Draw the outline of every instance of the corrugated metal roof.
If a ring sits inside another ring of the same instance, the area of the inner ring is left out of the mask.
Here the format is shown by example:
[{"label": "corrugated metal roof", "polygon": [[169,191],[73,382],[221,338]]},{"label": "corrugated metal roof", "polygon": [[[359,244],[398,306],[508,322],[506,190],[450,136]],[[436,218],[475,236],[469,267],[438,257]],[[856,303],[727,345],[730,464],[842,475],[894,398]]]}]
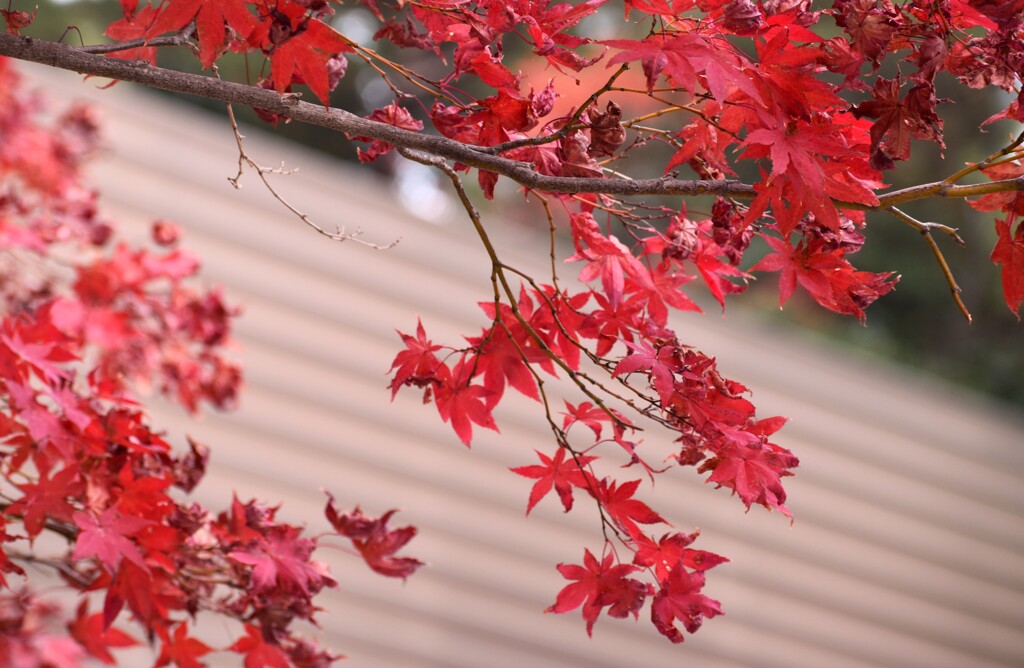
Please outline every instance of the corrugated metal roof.
[{"label": "corrugated metal roof", "polygon": [[[727,317],[688,317],[676,323],[683,339],[716,355],[725,373],[751,387],[760,412],[792,417],[780,440],[802,459],[797,477],[786,484],[796,522],[755,509],[745,515],[739,502],[684,471],[661,477],[651,497],[682,530],[700,526],[703,546],[733,559],[711,574],[708,593],[722,600],[726,614],[677,647],[658,636],[649,623],[600,619],[590,640],[578,615],[542,615],[564,582],[553,564],[579,561],[583,546],[600,548],[598,521],[581,508],[566,517],[548,499],[524,520],[529,483],[505,470],[532,461],[532,449],[552,447],[537,406],[525,399],[498,410],[502,434],[480,433],[470,452],[412,392],[389,402],[385,372],[399,345],[394,328],[410,331],[420,315],[434,339],[457,340],[484,324],[475,303],[489,296],[489,265],[466,224],[456,217],[442,226],[423,221],[397,205],[394,192],[368,175],[252,131],[248,150],[259,160],[302,170],[276,180],[282,191],[323,225],[363,226],[369,239],[385,243],[401,235],[402,243],[387,252],[328,242],[286,214],[250,173],[241,192],[229,186],[237,158],[228,124],[166,98],[150,96],[122,85],[101,93],[65,74],[33,69],[30,76],[67,99],[86,97],[103,105],[111,151],[94,170],[108,212],[144,235],[149,220],[165,216],[186,227],[186,244],[202,254],[207,279],[226,285],[229,296],[245,307],[237,332],[248,381],[240,410],[191,423],[174,409],[158,409],[156,421],[213,445],[213,463],[199,497],[221,508],[232,493],[284,504],[280,515],[319,527],[323,487],[374,514],[400,505],[400,519],[421,527],[408,552],[431,562],[404,585],[372,575],[353,557],[323,551],[342,586],[323,597],[322,640],[360,666],[866,666],[1024,666],[1024,428],[1018,417],[944,384],[775,331],[732,307]],[[514,262],[544,270],[546,243],[525,229],[490,221]],[[219,626],[207,626],[214,644]],[[666,447],[653,436],[649,448]]]}]

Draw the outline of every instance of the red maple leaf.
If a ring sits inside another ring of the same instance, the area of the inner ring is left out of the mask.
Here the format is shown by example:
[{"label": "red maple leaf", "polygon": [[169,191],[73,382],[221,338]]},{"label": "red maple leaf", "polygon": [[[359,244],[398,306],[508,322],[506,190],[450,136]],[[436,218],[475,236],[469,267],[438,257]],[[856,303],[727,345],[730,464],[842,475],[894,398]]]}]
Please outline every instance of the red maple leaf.
[{"label": "red maple leaf", "polygon": [[833,297],[828,275],[839,268],[838,255],[834,252],[809,256],[803,243],[795,247],[781,239],[765,236],[764,241],[774,250],[763,258],[753,267],[752,271],[781,271],[779,282],[780,307],[784,305],[792,295],[798,282],[820,303],[828,303]]},{"label": "red maple leaf", "polygon": [[209,646],[197,639],[188,636],[188,623],[184,621],[176,626],[172,637],[163,626],[157,627],[157,631],[162,641],[161,651],[154,668],[160,668],[172,663],[181,668],[204,668],[199,658],[213,651]]},{"label": "red maple leaf", "polygon": [[269,591],[279,587],[285,591],[298,591],[304,596],[310,596],[326,586],[333,586],[334,582],[326,574],[326,567],[309,559],[316,545],[314,540],[300,537],[300,529],[288,526],[281,526],[265,537],[261,537],[252,547],[231,552],[229,556],[234,560],[252,567],[252,589],[257,593]]},{"label": "red maple leaf", "polygon": [[73,521],[80,531],[77,538],[72,558],[76,560],[95,557],[111,572],[115,571],[123,558],[127,558],[144,570],[148,570],[136,544],[127,537],[149,525],[150,521],[142,518],[124,515],[115,507],[111,506],[98,517],[91,513],[77,512],[73,514]]},{"label": "red maple leaf", "polygon": [[625,12],[625,18],[628,19],[632,9],[654,15],[658,15],[674,17],[677,15],[677,10],[673,8],[674,1],[685,8],[693,7],[694,2],[685,0],[681,3],[680,0],[626,0],[624,4]]},{"label": "red maple leaf", "polygon": [[661,583],[661,587],[652,600],[651,614],[653,623],[657,629],[674,643],[684,642],[684,636],[674,625],[680,621],[688,632],[693,633],[699,629],[704,619],[723,614],[719,602],[699,592],[706,582],[703,572],[688,573],[682,565],[678,563]]},{"label": "red maple leaf", "polygon": [[475,57],[467,59],[468,66],[484,83],[496,89],[510,88],[514,91],[518,89],[518,77],[501,63],[501,58],[493,55],[487,47],[479,51]]},{"label": "red maple leaf", "polygon": [[878,7],[877,3],[867,0],[856,0],[853,2],[843,3],[841,10],[833,12],[836,22],[850,35],[853,46],[862,54],[873,61],[876,69],[879,63],[879,58],[888,50],[890,43],[896,35],[903,16],[889,6]]},{"label": "red maple leaf", "polygon": [[9,377],[26,379],[28,370],[48,384],[56,384],[61,380],[69,377],[70,372],[59,364],[76,359],[66,340],[51,323],[49,317],[49,309],[45,309],[35,321],[29,323],[11,318],[5,319],[0,327],[0,352],[4,359],[4,366],[13,364],[17,373],[11,373]]},{"label": "red maple leaf", "polygon": [[830,107],[841,103],[832,86],[815,76],[825,67],[821,64],[823,57],[821,48],[805,45],[798,45],[791,42],[794,38],[788,29],[773,29],[767,33],[766,38],[756,40],[759,64],[756,81],[766,87],[773,102],[781,106],[792,117],[804,117],[810,114],[811,110]]},{"label": "red maple leaf", "polygon": [[[413,118],[411,114],[404,108],[393,102],[385,107],[377,109],[370,114],[367,118],[374,121],[391,125],[405,130],[418,131],[423,130],[423,123]],[[357,156],[360,162],[365,163],[371,162],[390,151],[394,147],[386,142],[361,136],[351,136],[350,140],[371,142],[367,149],[357,148]]]},{"label": "red maple leaf", "polygon": [[[606,409],[596,406],[589,402],[582,402],[578,406],[574,406],[565,400],[567,410],[564,414],[563,429],[568,430],[573,424],[582,423],[593,431],[596,439],[600,439],[603,428],[602,423],[606,422],[610,423],[614,422],[613,418]],[[621,419],[617,412],[612,412]]]},{"label": "red maple leaf", "polygon": [[104,625],[103,614],[99,612],[88,615],[88,600],[83,600],[78,606],[75,619],[68,626],[69,631],[74,639],[92,656],[107,665],[115,665],[116,661],[110,652],[110,648],[126,647],[137,645],[138,641],[116,627],[108,627]]},{"label": "red maple leaf", "polygon": [[725,151],[734,141],[733,136],[702,117],[697,117],[678,132],[677,136],[681,145],[666,164],[665,171],[667,173],[686,163],[704,172],[721,176],[734,173]]},{"label": "red maple leaf", "polygon": [[122,487],[116,506],[125,515],[140,517],[152,520],[159,520],[173,512],[175,505],[172,500],[165,492],[174,482],[170,477],[137,476],[130,466],[125,466],[118,475],[118,480]]},{"label": "red maple leaf", "polygon": [[597,223],[589,213],[572,214],[571,225],[577,253],[565,259],[565,262],[586,261],[590,263],[580,271],[579,278],[580,282],[588,282],[600,278],[603,290],[614,308],[621,303],[625,290],[627,276],[653,290],[648,271],[615,236],[606,236],[602,234]]},{"label": "red maple leaf", "polygon": [[[765,150],[748,150],[745,156],[763,155],[767,150],[772,162],[772,177],[786,175],[798,191],[806,193],[805,200],[816,198],[821,202],[807,209],[816,214],[822,223],[834,228],[839,226],[838,219],[834,208],[825,196],[825,174],[820,155],[827,153],[834,156],[853,155],[851,150],[833,144],[832,129],[805,123],[788,122],[784,125],[774,124],[751,131],[741,146],[764,146]],[[782,219],[782,212],[776,209],[775,214],[780,223],[780,229],[785,235],[795,225],[796,219],[786,222]]]},{"label": "red maple leaf", "polygon": [[582,615],[587,624],[588,635],[592,635],[592,629],[602,609],[609,606],[608,615],[617,618],[623,618],[630,614],[637,615],[651,589],[650,585],[626,576],[637,571],[638,567],[628,564],[613,565],[614,557],[612,552],[606,554],[600,564],[589,550],[585,549],[583,566],[560,564],[556,567],[567,580],[576,580],[562,589],[558,594],[555,603],[544,612],[565,613],[582,606]]},{"label": "red maple leaf", "polygon": [[633,497],[641,481],[637,480],[629,481],[620,485],[615,481],[610,482],[604,477],[590,493],[600,502],[608,516],[632,536],[636,536],[640,533],[636,523],[648,524],[661,523],[667,523],[662,517],[643,502]]},{"label": "red maple leaf", "polygon": [[279,646],[267,642],[262,631],[257,627],[250,624],[245,624],[246,636],[238,639],[235,643],[230,646],[229,650],[245,656],[244,661],[244,668],[287,668],[291,666],[287,656]]},{"label": "red maple leaf", "polygon": [[601,40],[601,44],[623,51],[610,58],[608,67],[621,63],[640,59],[647,80],[648,92],[652,92],[659,76],[663,73],[674,83],[690,93],[697,93],[698,75],[703,75],[703,84],[719,103],[723,102],[732,90],[738,89],[757,102],[761,101],[760,94],[750,77],[745,72],[735,51],[724,42],[717,42],[714,46],[696,32],[673,32],[669,35],[655,33],[640,41],[623,39]]},{"label": "red maple leaf", "polygon": [[267,16],[250,37],[248,41],[263,44],[271,63],[271,77],[275,89],[282,94],[295,82],[305,83],[325,105],[329,105],[330,81],[327,63],[333,57],[352,50],[345,38],[332,28],[319,20],[307,16],[306,9],[300,3],[289,0],[277,0],[276,7],[267,11]]},{"label": "red maple leaf", "polygon": [[478,347],[477,366],[476,373],[483,375],[484,386],[490,393],[486,400],[488,407],[494,407],[503,396],[506,383],[531,399],[540,401],[536,380],[523,358],[523,354],[532,349],[526,345],[528,339],[513,341],[502,325],[496,325],[489,331],[484,333],[481,337],[468,339],[470,344]]},{"label": "red maple leaf", "polygon": [[390,372],[394,372],[394,376],[389,386],[392,391],[392,400],[403,385],[410,385],[421,387],[431,384],[436,378],[436,373],[441,363],[433,353],[443,347],[435,344],[426,337],[422,322],[418,319],[416,337],[398,332],[407,349],[398,353],[392,363]]},{"label": "red maple leaf", "polygon": [[[37,446],[32,454],[37,465],[43,465],[43,459],[54,453],[50,449],[42,446],[51,446],[61,458],[73,458],[76,451],[82,444],[70,428],[67,422],[55,415],[37,400],[41,398],[30,385],[23,385],[10,378],[6,384],[11,401],[20,419],[27,427]],[[0,354],[0,368],[4,358]]]},{"label": "red maple leaf", "polygon": [[47,473],[40,476],[37,482],[18,485],[24,496],[9,506],[4,512],[8,516],[21,515],[23,524],[30,539],[34,539],[43,529],[48,518],[63,522],[71,522],[74,508],[68,501],[83,493],[84,485],[77,465],[70,465],[51,476]]},{"label": "red maple leaf", "polygon": [[[559,355],[571,369],[578,371],[581,357],[580,338],[594,338],[592,319],[580,312],[592,296],[589,290],[572,295],[562,292],[556,292],[552,286],[542,286],[545,292],[534,292],[538,302],[547,307],[540,307],[531,313],[528,320],[532,328],[542,336],[545,345],[552,351]],[[530,352],[537,354],[537,359],[531,358],[531,362],[539,363],[541,367],[553,374],[555,368],[544,351],[540,351],[531,337],[527,337],[525,341],[529,347]],[[526,305],[532,305],[532,301],[525,300],[521,294],[519,307],[522,314]]]},{"label": "red maple leaf", "polygon": [[589,473],[581,468],[598,457],[583,455],[566,458],[567,448],[560,447],[553,458],[548,457],[539,451],[535,451],[543,464],[511,468],[511,471],[525,477],[537,479],[531,491],[526,512],[527,516],[535,505],[554,488],[559,497],[566,512],[571,510],[573,503],[572,487],[588,488],[588,479],[592,479]]},{"label": "red maple leaf", "polygon": [[688,259],[694,263],[713,297],[717,300],[724,310],[725,306],[725,295],[743,292],[747,286],[730,281],[726,277],[748,279],[752,276],[723,261],[719,258],[723,253],[722,249],[715,243],[702,238],[698,243],[697,247]]},{"label": "red maple leaf", "polygon": [[358,505],[351,513],[339,513],[336,507],[332,496],[328,494],[329,499],[324,514],[338,534],[349,538],[372,570],[385,576],[406,578],[414,573],[424,563],[417,559],[409,557],[395,557],[394,554],[408,543],[417,533],[417,529],[411,525],[397,529],[390,529],[387,525],[391,517],[398,510],[390,510],[380,517],[375,519],[363,515]]},{"label": "red maple leaf", "polygon": [[817,239],[808,243],[802,240],[795,248],[781,239],[765,236],[765,240],[774,250],[754,266],[752,270],[767,271],[780,271],[780,307],[788,300],[798,283],[821,305],[836,312],[854,315],[863,321],[865,307],[878,298],[892,290],[898,278],[889,273],[876,273],[856,271],[845,258],[842,249],[829,249]]},{"label": "red maple leaf", "polygon": [[126,603],[133,614],[149,629],[159,625],[167,619],[168,609],[179,609],[184,607],[184,595],[171,581],[166,572],[158,568],[145,569],[128,560],[123,561],[109,585],[104,603],[103,616],[104,626],[109,628]]},{"label": "red maple leaf", "polygon": [[1007,305],[1014,314],[1020,319],[1019,311],[1024,298],[1024,223],[1018,223],[1014,232],[1011,235],[1012,218],[996,220],[997,241],[990,256],[993,263],[1002,265],[1002,281],[1004,297]]},{"label": "red maple leaf", "polygon": [[612,374],[612,378],[645,370],[649,374],[651,386],[658,392],[663,402],[667,404],[673,392],[675,379],[675,372],[681,369],[676,346],[670,345],[663,345],[656,349],[646,341],[627,344],[632,352],[617,364]]},{"label": "red maple leaf", "polygon": [[[968,200],[968,204],[973,208],[979,211],[1005,211],[1016,216],[1024,216],[1024,193],[1017,191],[990,193],[982,196],[975,200]],[[1024,174],[1024,165],[1019,160],[986,167],[981,170],[987,177],[994,181],[1021,178]]]},{"label": "red maple leaf", "polygon": [[[25,576],[25,571],[15,563],[11,561],[7,553],[0,546],[0,586],[5,587],[9,587],[7,580],[3,573],[14,573],[18,575]],[[13,536],[7,533],[5,528],[8,523],[6,518],[0,514],[0,543],[13,541],[21,537],[19,536]]]},{"label": "red maple leaf", "polygon": [[680,270],[676,270],[674,263],[666,262],[661,262],[649,274],[651,289],[641,289],[638,293],[639,298],[647,303],[648,314],[654,323],[663,327],[667,324],[668,315],[670,306],[679,311],[693,311],[699,313],[703,311],[679,288],[694,279]]},{"label": "red maple leaf", "polygon": [[734,442],[729,443],[712,458],[702,463],[697,472],[713,471],[707,481],[734,490],[748,510],[754,502],[771,509],[776,508],[789,517],[793,517],[785,505],[786,495],[780,478],[794,474],[789,470],[799,465],[799,460],[789,451],[766,441],[756,441],[748,443]]},{"label": "red maple leaf", "polygon": [[0,9],[0,15],[3,15],[6,22],[6,30],[8,34],[15,35],[19,35],[21,29],[28,27],[34,20],[38,11],[38,6],[31,13],[24,11],[5,9]]},{"label": "red maple leaf", "polygon": [[[126,41],[145,37],[150,27],[160,11],[157,7],[147,5],[140,11],[136,13],[125,8],[125,17],[109,25],[104,34],[117,41]],[[111,57],[129,60],[143,60],[155,66],[157,57],[157,47],[150,47],[122,50],[107,55]]]},{"label": "red maple leaf", "polygon": [[257,24],[256,18],[248,9],[248,3],[243,0],[219,0],[215,2],[206,2],[202,0],[169,0],[147,31],[146,36],[150,38],[169,32],[178,32],[195,19],[200,47],[200,60],[204,68],[208,68],[222,54],[228,27],[242,40],[247,39]]},{"label": "red maple leaf", "polygon": [[866,157],[867,121],[862,121],[845,112],[832,114],[827,118],[815,116],[808,120],[794,120],[776,110],[774,114],[760,109],[756,115],[749,114],[747,122],[753,128],[741,146],[746,148],[742,155],[743,160],[770,157],[772,164],[771,174],[754,185],[757,195],[751,203],[746,220],[752,222],[761,216],[770,203],[781,235],[788,236],[808,212],[814,214],[818,223],[837,231],[841,225],[833,199],[873,206],[879,203],[873,189],[881,186],[878,172],[871,168]]},{"label": "red maple leaf", "polygon": [[492,392],[481,385],[472,384],[470,376],[474,361],[464,358],[458,362],[452,371],[446,366],[441,366],[438,370],[437,377],[439,382],[435,394],[435,402],[442,421],[449,422],[462,442],[469,448],[472,438],[472,423],[499,432],[492,415],[493,406],[489,404],[489,398]]},{"label": "red maple leaf", "polygon": [[638,537],[634,563],[645,568],[653,567],[658,581],[663,581],[674,567],[680,564],[692,570],[705,571],[729,560],[724,557],[704,550],[692,549],[688,547],[699,535],[699,530],[689,534],[675,533],[665,534],[656,542],[644,534]]},{"label": "red maple leaf", "polygon": [[938,101],[934,96],[934,87],[920,85],[913,88],[902,102],[900,98],[901,80],[898,76],[891,80],[879,77],[876,81],[872,99],[861,103],[852,110],[857,118],[864,116],[878,120],[871,125],[871,165],[878,170],[891,169],[895,166],[894,161],[901,161],[910,158],[910,137],[935,141],[944,148],[942,137],[942,120],[935,114],[934,107]]}]

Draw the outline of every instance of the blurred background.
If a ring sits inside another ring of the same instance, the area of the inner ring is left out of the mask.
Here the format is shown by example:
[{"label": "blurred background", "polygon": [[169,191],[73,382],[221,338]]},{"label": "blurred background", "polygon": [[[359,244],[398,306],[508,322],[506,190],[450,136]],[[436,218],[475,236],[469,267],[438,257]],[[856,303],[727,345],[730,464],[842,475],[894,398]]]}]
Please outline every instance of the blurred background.
[{"label": "blurred background", "polygon": [[[274,183],[323,226],[363,227],[367,241],[400,244],[386,251],[328,242],[285,213],[250,172],[237,192],[225,181],[238,170],[232,132],[220,113],[122,84],[108,90],[70,73],[34,68],[23,71],[58,107],[83,98],[100,107],[109,148],[91,171],[105,211],[130,236],[144,243],[154,218],[170,218],[185,228],[184,244],[204,258],[204,280],[225,285],[228,298],[243,306],[237,337],[247,380],[239,411],[191,420],[172,407],[157,406],[153,417],[180,446],[186,433],[213,447],[211,470],[197,497],[214,509],[226,507],[232,493],[283,505],[280,516],[321,530],[322,487],[333,492],[342,506],[360,504],[371,514],[404,507],[397,520],[417,525],[421,533],[405,551],[431,564],[404,584],[378,578],[342,549],[322,551],[341,585],[324,597],[318,635],[354,667],[675,666],[990,667],[1024,664],[1024,423],[1021,419],[1021,331],[1000,297],[997,271],[986,261],[993,242],[990,221],[955,201],[916,215],[961,227],[970,248],[947,250],[976,322],[968,328],[952,303],[934,260],[915,232],[890,220],[873,221],[868,248],[855,258],[863,269],[902,271],[899,289],[870,308],[868,328],[794,301],[779,313],[774,280],[732,302],[726,315],[684,316],[672,323],[684,340],[716,355],[723,372],[749,386],[761,414],[792,417],[778,439],[802,459],[797,477],[787,481],[795,524],[714,490],[685,470],[643,490],[680,530],[702,529],[699,546],[733,559],[709,574],[707,594],[722,600],[725,613],[678,647],[659,637],[647,621],[601,619],[588,640],[580,614],[542,615],[564,583],[554,564],[579,561],[584,547],[601,548],[597,519],[580,510],[567,515],[549,498],[523,519],[530,483],[504,470],[528,463],[551,443],[536,405],[525,400],[502,405],[496,415],[502,434],[481,433],[467,451],[429,405],[410,392],[390,403],[385,372],[400,344],[394,328],[411,332],[419,316],[436,340],[453,342],[483,325],[476,301],[487,298],[489,265],[469,229],[432,174],[387,162],[370,169],[350,165],[355,150],[340,137],[307,135],[299,126],[283,126],[283,135],[316,145],[316,151],[247,125],[248,149],[257,161],[301,170]],[[513,265],[540,272],[546,259],[545,229],[513,205],[523,198],[510,194],[490,207],[504,214],[492,229]],[[54,39],[72,22],[91,44],[118,4],[82,2],[39,11],[60,21],[34,30]],[[978,136],[975,119],[956,126],[947,114],[947,156],[953,166],[988,153],[1006,137]],[[381,104],[352,63],[345,106],[360,114]],[[202,626],[210,645],[226,645],[222,621],[208,619]],[[672,446],[652,433],[643,447],[654,453]],[[211,665],[235,666],[231,655],[212,656]],[[908,183],[943,177],[917,174]]]}]

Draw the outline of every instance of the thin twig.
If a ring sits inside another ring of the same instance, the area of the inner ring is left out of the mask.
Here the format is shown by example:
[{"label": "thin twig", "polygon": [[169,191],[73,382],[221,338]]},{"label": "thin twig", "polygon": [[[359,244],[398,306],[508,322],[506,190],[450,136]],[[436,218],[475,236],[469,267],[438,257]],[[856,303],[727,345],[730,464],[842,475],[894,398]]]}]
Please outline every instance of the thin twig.
[{"label": "thin twig", "polygon": [[90,586],[94,582],[95,578],[89,578],[86,574],[82,573],[66,562],[62,560],[42,557],[29,553],[18,551],[6,550],[7,556],[12,559],[26,563],[49,567],[59,572],[66,578],[84,589]]},{"label": "thin twig", "polygon": [[979,162],[970,164],[952,175],[943,180],[947,183],[954,183],[965,176],[976,171],[981,170],[996,163],[1009,154],[1014,152],[1022,144],[1024,144],[1024,131],[1015,138],[1015,140],[1006,146],[990,155],[985,159]]},{"label": "thin twig", "polygon": [[893,206],[889,206],[886,210],[902,221],[918,230],[926,241],[936,258],[950,288],[951,293],[958,308],[970,325],[972,317],[961,297],[961,289],[957,283],[947,262],[930,232],[935,228],[950,234],[963,247],[964,243],[954,229],[934,223],[928,223],[919,221]]},{"label": "thin twig", "polygon": [[341,242],[350,241],[378,250],[385,250],[393,247],[401,241],[401,236],[386,245],[378,244],[359,238],[363,233],[362,229],[358,228],[353,232],[348,232],[344,226],[336,226],[335,232],[330,232],[313,221],[309,216],[292,205],[280,195],[268,179],[268,174],[290,174],[297,170],[286,170],[282,167],[274,168],[264,167],[253,160],[247,153],[244,146],[244,138],[239,129],[231,104],[226,104],[227,112],[238,150],[238,173],[233,177],[228,177],[228,180],[236,190],[241,188],[240,180],[247,165],[254,170],[267,190],[281,205],[307,225],[320,234],[332,240]]},{"label": "thin twig", "polygon": [[70,47],[84,53],[101,55],[138,48],[149,47],[182,46],[190,42],[190,32],[184,32],[176,35],[146,39],[142,38],[112,43],[77,47]]}]

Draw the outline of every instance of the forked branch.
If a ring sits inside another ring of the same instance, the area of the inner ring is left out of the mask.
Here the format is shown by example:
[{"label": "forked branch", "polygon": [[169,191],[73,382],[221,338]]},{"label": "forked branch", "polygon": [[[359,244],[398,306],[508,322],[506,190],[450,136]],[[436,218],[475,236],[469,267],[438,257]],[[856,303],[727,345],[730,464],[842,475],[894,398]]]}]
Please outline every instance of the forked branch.
[{"label": "forked branch", "polygon": [[[439,157],[506,177],[526,188],[555,193],[593,193],[617,196],[689,196],[706,195],[750,200],[756,193],[752,185],[732,180],[686,180],[666,177],[641,179],[552,176],[539,173],[531,163],[513,160],[489,153],[492,148],[471,146],[445,137],[413,132],[357,116],[345,110],[300,101],[297,95],[281,95],[271,90],[153,66],[145,62],[107,58],[84,49],[20,36],[1,34],[0,55],[86,74],[136,83],[157,89],[258,108],[296,121],[345,133],[380,140],[396,146]],[[961,198],[996,192],[1024,191],[1023,177],[972,185],[953,185],[945,181],[920,185],[881,195],[877,206],[837,201],[837,207],[854,210],[884,210],[891,206],[933,197]]]}]

